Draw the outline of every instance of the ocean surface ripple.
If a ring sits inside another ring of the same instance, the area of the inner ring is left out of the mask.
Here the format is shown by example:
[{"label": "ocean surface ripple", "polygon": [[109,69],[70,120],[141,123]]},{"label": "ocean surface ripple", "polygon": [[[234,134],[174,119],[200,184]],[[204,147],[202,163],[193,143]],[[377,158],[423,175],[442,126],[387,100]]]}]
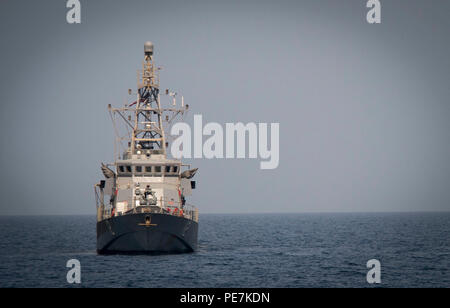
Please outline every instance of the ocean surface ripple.
[{"label": "ocean surface ripple", "polygon": [[450,213],[384,213],[356,214],[290,214],[200,215],[199,249],[196,253],[178,255],[136,256],[123,255],[101,256],[96,254],[95,216],[60,216],[0,217],[0,287],[74,287],[66,282],[66,262],[70,259],[78,259],[81,263],[81,284],[76,287],[177,287],[184,288],[207,287],[374,287],[366,282],[366,262],[371,259],[378,259],[381,263],[381,287],[450,287]]}]

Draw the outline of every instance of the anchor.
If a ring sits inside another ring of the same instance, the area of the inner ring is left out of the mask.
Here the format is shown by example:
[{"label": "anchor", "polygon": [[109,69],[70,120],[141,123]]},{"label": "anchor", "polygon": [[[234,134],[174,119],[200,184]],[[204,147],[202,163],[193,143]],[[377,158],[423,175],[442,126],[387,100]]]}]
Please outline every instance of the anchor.
[{"label": "anchor", "polygon": [[145,219],[145,223],[143,224],[139,224],[137,225],[148,227],[153,226],[157,226],[157,224],[151,224],[151,216],[147,216]]}]

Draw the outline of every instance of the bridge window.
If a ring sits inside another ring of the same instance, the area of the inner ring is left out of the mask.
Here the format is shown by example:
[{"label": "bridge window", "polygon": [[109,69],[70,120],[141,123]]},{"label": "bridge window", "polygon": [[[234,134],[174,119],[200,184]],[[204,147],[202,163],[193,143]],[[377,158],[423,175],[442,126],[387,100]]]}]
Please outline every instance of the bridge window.
[{"label": "bridge window", "polygon": [[125,169],[124,170],[124,166],[120,165],[119,168],[119,172],[122,173],[123,173]]},{"label": "bridge window", "polygon": [[127,165],[126,168],[126,172],[131,173],[132,171],[132,169],[130,165]]},{"label": "bridge window", "polygon": [[151,173],[152,171],[152,167],[150,166],[146,166],[145,169],[146,174],[147,173]]},{"label": "bridge window", "polygon": [[136,165],[135,170],[137,173],[141,173],[142,171],[142,166],[137,166]]},{"label": "bridge window", "polygon": [[162,170],[161,166],[155,166],[155,173],[161,173],[161,168]]},{"label": "bridge window", "polygon": [[165,167],[165,176],[168,177],[177,177],[178,175],[178,171],[179,167],[174,165],[168,165],[166,166]]}]

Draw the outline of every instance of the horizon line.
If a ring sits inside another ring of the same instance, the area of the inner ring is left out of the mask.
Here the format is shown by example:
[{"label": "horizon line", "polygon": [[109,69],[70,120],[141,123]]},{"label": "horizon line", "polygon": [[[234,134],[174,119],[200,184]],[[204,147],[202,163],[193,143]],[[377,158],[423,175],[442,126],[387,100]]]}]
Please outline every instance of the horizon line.
[{"label": "horizon line", "polygon": [[[298,214],[398,214],[439,213],[450,213],[450,210],[413,210],[411,211],[315,211],[293,212],[227,212],[209,212],[199,213],[199,215],[275,215]],[[0,212],[0,217],[28,217],[51,216],[96,216],[96,213],[81,213],[77,214],[73,213],[61,214],[1,214]]]}]

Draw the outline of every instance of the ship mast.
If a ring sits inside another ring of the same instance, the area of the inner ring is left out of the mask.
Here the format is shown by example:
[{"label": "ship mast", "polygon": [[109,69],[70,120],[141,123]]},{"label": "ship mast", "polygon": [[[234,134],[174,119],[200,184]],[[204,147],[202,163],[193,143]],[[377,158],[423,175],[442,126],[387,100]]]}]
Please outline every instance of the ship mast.
[{"label": "ship mast", "polygon": [[[149,158],[153,155],[162,155],[167,158],[167,150],[168,144],[166,141],[165,129],[169,128],[175,118],[179,115],[183,116],[189,110],[189,105],[183,103],[185,98],[181,97],[181,108],[177,107],[176,97],[177,93],[166,90],[164,94],[172,97],[172,104],[171,108],[164,108],[161,106],[159,82],[159,68],[155,66],[153,58],[153,51],[154,45],[150,42],[146,42],[144,46],[144,60],[142,64],[142,69],[138,73],[138,88],[136,101],[121,108],[113,108],[110,103],[108,106],[113,123],[116,135],[115,152],[116,157],[117,144],[122,147],[122,141],[128,140],[128,147],[122,159],[129,159],[133,157],[140,157],[144,155]],[[115,117],[117,113],[124,121],[127,128],[127,137],[121,134],[116,124]],[[132,94],[131,89],[128,94]]]},{"label": "ship mast", "polygon": [[163,111],[161,108],[159,90],[159,78],[157,74],[157,69],[154,64],[153,57],[153,43],[147,42],[144,47],[145,55],[142,72],[138,78],[138,89],[135,113],[135,121],[133,130],[130,151],[134,154],[140,154],[140,151],[151,150],[151,152],[166,155],[166,145],[162,120],[162,115]]}]

